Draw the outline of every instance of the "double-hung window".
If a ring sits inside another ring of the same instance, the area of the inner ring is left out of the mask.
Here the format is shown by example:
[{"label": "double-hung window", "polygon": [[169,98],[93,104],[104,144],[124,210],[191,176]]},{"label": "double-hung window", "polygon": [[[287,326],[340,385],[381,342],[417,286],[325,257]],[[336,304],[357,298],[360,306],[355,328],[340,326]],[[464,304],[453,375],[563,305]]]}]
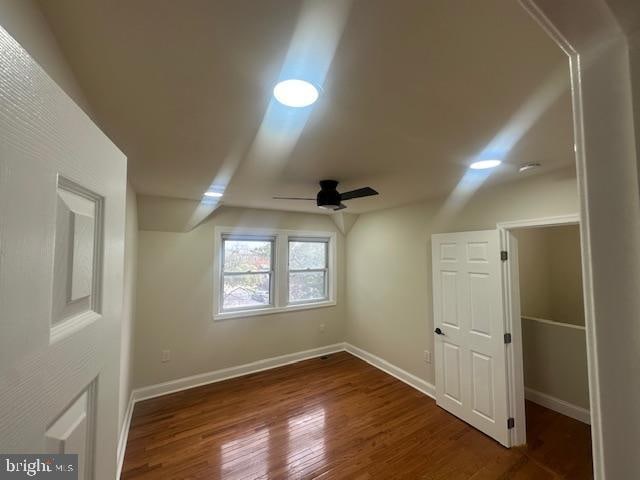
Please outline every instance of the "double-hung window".
[{"label": "double-hung window", "polygon": [[223,235],[222,240],[222,282],[221,301],[222,311],[231,311],[245,309],[265,308],[273,305],[274,275],[274,237],[245,236]]},{"label": "double-hung window", "polygon": [[231,318],[328,306],[335,305],[336,279],[335,264],[336,234],[332,232],[306,232],[286,230],[259,230],[216,227],[214,297],[214,318],[219,320]]},{"label": "double-hung window", "polygon": [[288,246],[288,304],[296,304],[318,302],[328,299],[329,265],[328,261],[329,245],[329,239],[322,238],[289,237]]}]

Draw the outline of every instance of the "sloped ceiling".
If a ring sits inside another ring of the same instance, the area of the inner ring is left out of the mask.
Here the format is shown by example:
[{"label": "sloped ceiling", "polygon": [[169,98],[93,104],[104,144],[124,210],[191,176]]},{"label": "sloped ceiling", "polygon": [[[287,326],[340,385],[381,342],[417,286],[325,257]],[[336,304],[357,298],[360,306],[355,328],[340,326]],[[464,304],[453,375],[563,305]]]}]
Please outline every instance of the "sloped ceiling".
[{"label": "sloped ceiling", "polygon": [[[212,182],[225,189],[223,201],[226,205],[318,212],[313,202],[273,201],[271,196],[315,196],[320,178],[338,179],[343,190],[369,185],[381,192],[380,196],[350,201],[348,213],[359,213],[450,193],[462,181],[471,160],[497,156],[507,163],[492,173],[485,184],[517,179],[517,166],[531,161],[544,164],[533,175],[574,164],[567,58],[514,0],[361,0],[357,1],[231,0],[47,0],[39,2],[90,103],[100,126],[128,156],[131,183],[139,194],[199,200]],[[278,106],[270,94],[277,80],[292,74],[309,77],[322,86],[322,97],[313,107],[293,112]]]}]

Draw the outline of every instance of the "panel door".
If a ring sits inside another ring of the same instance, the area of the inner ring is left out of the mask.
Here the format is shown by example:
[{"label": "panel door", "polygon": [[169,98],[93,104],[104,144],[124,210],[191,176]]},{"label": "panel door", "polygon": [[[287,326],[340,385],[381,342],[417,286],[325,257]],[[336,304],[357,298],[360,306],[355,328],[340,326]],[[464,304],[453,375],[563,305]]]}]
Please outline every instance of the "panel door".
[{"label": "panel door", "polygon": [[493,230],[433,235],[432,241],[435,347],[436,395],[437,404],[503,444],[509,447],[506,354],[504,339],[504,320],[499,231]]},{"label": "panel door", "polygon": [[79,453],[80,479],[115,479],[118,412],[119,320],[121,314],[126,163],[125,157],[28,55],[8,33],[0,28],[0,215],[0,451],[4,453]]}]

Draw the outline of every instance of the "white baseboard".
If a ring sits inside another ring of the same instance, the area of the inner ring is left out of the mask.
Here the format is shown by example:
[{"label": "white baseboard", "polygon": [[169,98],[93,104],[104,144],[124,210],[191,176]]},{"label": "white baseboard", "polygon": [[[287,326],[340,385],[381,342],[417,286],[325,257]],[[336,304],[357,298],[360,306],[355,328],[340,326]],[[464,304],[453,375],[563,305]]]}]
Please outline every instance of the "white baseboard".
[{"label": "white baseboard", "polygon": [[145,387],[140,388],[133,390],[135,402],[137,402],[177,392],[196,387],[275,368],[308,359],[344,350],[343,343],[338,343],[304,351],[270,358],[242,365],[204,373]]},{"label": "white baseboard", "polygon": [[569,417],[590,425],[590,410],[570,403],[549,395],[529,388],[525,388],[525,398],[530,401]]},{"label": "white baseboard", "polygon": [[121,475],[128,437],[134,406],[135,405],[134,392],[132,391],[130,395],[122,426],[119,435],[119,439],[117,449],[117,474],[116,478],[119,479]]},{"label": "white baseboard", "polygon": [[344,350],[361,359],[373,366],[398,379],[435,400],[435,386],[428,382],[396,366],[381,358],[366,351],[348,343],[345,343]]},{"label": "white baseboard", "polygon": [[347,343],[339,343],[331,345],[262,360],[234,367],[209,372],[136,389],[132,393],[134,403],[204,385],[279,367],[304,360],[342,351],[346,351],[411,386],[432,398],[435,398],[435,389],[433,385],[373,354]]}]

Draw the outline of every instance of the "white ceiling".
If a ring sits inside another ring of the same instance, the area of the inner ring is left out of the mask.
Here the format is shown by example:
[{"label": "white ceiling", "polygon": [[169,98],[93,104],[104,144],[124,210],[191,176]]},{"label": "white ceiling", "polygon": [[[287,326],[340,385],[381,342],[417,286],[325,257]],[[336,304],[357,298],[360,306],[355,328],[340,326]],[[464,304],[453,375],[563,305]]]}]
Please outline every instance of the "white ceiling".
[{"label": "white ceiling", "polygon": [[[338,179],[343,190],[369,185],[381,192],[378,197],[349,201],[349,213],[360,213],[448,193],[459,183],[471,161],[482,156],[501,156],[507,163],[492,174],[488,183],[517,179],[517,165],[533,161],[544,164],[530,176],[570,165],[574,163],[567,59],[559,49],[514,0],[361,0],[350,3],[345,0],[225,0],[59,0],[40,3],[93,109],[99,125],[128,156],[131,183],[139,194],[198,199],[213,181],[226,187],[223,204],[317,212],[314,203],[271,200],[272,195],[315,196],[320,178]],[[288,113],[271,101],[271,89],[278,79],[294,66],[324,87],[320,101],[308,110]]]}]

